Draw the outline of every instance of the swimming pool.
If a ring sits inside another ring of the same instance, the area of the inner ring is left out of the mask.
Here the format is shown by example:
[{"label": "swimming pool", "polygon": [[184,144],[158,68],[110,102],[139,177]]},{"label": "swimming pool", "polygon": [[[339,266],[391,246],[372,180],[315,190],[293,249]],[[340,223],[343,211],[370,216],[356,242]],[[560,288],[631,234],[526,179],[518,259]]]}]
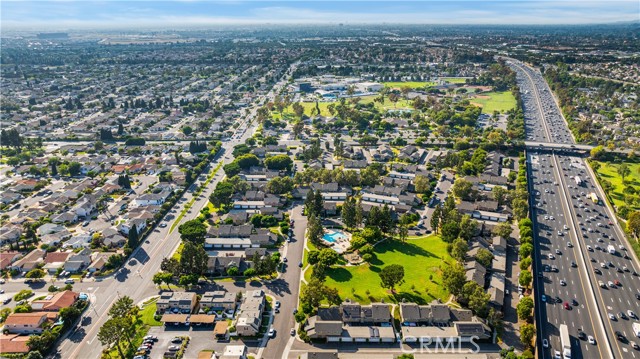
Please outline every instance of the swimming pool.
[{"label": "swimming pool", "polygon": [[328,242],[333,243],[337,242],[337,240],[341,239],[345,239],[348,237],[343,233],[339,232],[335,231],[337,232],[327,233],[323,235],[323,239]]}]

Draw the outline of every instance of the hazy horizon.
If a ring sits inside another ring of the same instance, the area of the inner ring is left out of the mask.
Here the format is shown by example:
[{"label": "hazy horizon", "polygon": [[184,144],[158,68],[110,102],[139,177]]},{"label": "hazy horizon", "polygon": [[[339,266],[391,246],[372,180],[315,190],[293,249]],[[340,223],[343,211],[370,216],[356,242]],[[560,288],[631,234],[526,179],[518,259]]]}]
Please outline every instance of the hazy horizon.
[{"label": "hazy horizon", "polygon": [[41,30],[105,29],[230,26],[235,25],[285,25],[380,24],[471,25],[583,25],[638,21],[640,12],[640,2],[628,0],[607,2],[570,0],[550,1],[418,1],[385,2],[379,1],[201,1],[184,0],[176,1],[124,1],[116,0],[80,2],[76,1],[10,1],[0,3],[2,30]]}]

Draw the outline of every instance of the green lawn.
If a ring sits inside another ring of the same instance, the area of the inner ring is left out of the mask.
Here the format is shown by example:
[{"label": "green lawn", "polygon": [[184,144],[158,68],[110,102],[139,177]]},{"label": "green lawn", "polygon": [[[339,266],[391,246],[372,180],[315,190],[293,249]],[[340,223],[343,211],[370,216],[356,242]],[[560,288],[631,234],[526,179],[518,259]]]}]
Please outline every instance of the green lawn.
[{"label": "green lawn", "polygon": [[144,304],[143,308],[140,312],[141,320],[144,325],[153,326],[163,326],[162,322],[155,320],[154,316],[156,309],[156,300],[153,300]]},{"label": "green lawn", "polygon": [[442,77],[438,79],[448,82],[452,84],[462,84],[466,83],[466,78],[452,77]]},{"label": "green lawn", "polygon": [[631,186],[635,188],[635,190],[640,192],[640,163],[626,162],[626,163],[630,170],[630,175],[626,177],[626,185],[622,183],[622,179],[617,172],[617,168],[619,167],[620,163],[598,162],[601,165],[597,172],[601,185],[605,188],[607,187],[603,185],[603,180],[610,182],[613,188],[608,193],[609,197],[617,208],[619,208],[626,205],[635,210],[640,210],[640,206],[632,204],[628,206],[625,202],[626,195],[622,192],[625,186]]},{"label": "green lawn", "polygon": [[505,112],[517,106],[516,99],[510,91],[505,91],[503,92],[489,92],[480,94],[476,97],[471,100],[472,103],[478,105],[482,107],[482,112],[491,114],[495,111],[501,112]]},{"label": "green lawn", "polygon": [[[375,247],[375,258],[370,265],[365,264],[357,266],[341,266],[329,269],[327,273],[326,286],[338,288],[341,298],[349,298],[365,304],[383,299],[388,302],[399,302],[404,298],[408,301],[420,303],[428,303],[435,299],[439,299],[444,302],[448,301],[449,293],[442,286],[440,267],[444,262],[454,262],[446,250],[446,244],[438,236],[432,235],[420,237],[410,237],[405,243],[395,240],[381,243]],[[396,289],[396,296],[391,295],[388,290],[380,286],[380,279],[378,274],[382,268],[390,264],[400,264],[404,266],[405,272],[405,283]],[[311,269],[304,274],[309,279]],[[366,293],[368,289],[370,293],[368,297]],[[351,291],[355,287],[355,293]],[[432,280],[428,279],[432,275]]]},{"label": "green lawn", "polygon": [[[372,96],[362,96],[359,103],[364,104],[373,103],[378,110],[382,111],[398,109],[412,109],[412,102],[402,98],[394,105],[386,96],[384,104],[374,101],[378,96],[370,95]],[[331,115],[328,109],[328,105],[334,104],[334,106],[338,106],[338,101],[328,102],[320,102],[318,104],[321,116],[330,117]],[[316,106],[315,102],[300,102],[304,109],[304,113],[308,116],[312,116],[312,111]],[[283,110],[285,119],[294,119],[295,117],[292,107]],[[279,119],[283,116],[275,110],[271,116],[275,119]],[[350,104],[348,98],[346,103]],[[335,112],[333,116],[336,116]]]},{"label": "green lawn", "polygon": [[412,81],[414,82],[387,82],[381,83],[386,87],[393,88],[397,88],[399,89],[403,87],[408,87],[412,89],[420,88],[424,88],[434,86],[437,84],[434,82],[418,82]]}]

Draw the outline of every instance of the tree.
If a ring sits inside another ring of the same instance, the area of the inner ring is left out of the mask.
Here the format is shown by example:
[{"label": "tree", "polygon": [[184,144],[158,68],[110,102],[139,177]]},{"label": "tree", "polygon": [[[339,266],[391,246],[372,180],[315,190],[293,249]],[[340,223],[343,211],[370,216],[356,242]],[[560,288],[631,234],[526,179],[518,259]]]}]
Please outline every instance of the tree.
[{"label": "tree", "polygon": [[441,205],[437,205],[434,209],[434,211],[430,220],[430,224],[432,229],[434,233],[438,234],[440,227],[440,221],[442,213],[442,209]]},{"label": "tree", "polygon": [[533,245],[530,243],[523,243],[525,244],[521,244],[519,251],[521,258],[525,258],[530,257],[533,251]]},{"label": "tree", "polygon": [[415,191],[418,193],[425,193],[430,190],[431,186],[430,181],[428,177],[423,175],[416,175],[414,179],[414,183]]},{"label": "tree", "polygon": [[171,273],[172,277],[178,277],[181,273],[182,271],[180,266],[180,262],[175,258],[164,258],[161,262],[161,267],[160,265],[161,270],[166,272]]},{"label": "tree", "polygon": [[293,164],[293,161],[288,155],[284,154],[280,154],[278,155],[272,156],[265,159],[265,166],[270,169],[275,170],[285,170],[290,171]]},{"label": "tree", "polygon": [[466,281],[466,273],[464,267],[459,263],[457,262],[452,265],[446,265],[442,270],[442,276],[443,284],[445,287],[452,295],[457,296],[462,293],[462,289]]},{"label": "tree", "polygon": [[520,328],[520,339],[522,344],[526,347],[531,347],[531,342],[535,334],[535,328],[533,324],[525,323],[527,324],[523,324]]},{"label": "tree", "polygon": [[343,204],[341,211],[342,220],[344,224],[345,224],[347,228],[354,228],[356,224],[355,225],[356,208],[355,199],[349,197]]},{"label": "tree", "polygon": [[532,273],[528,270],[523,270],[520,272],[519,283],[522,287],[528,288],[530,285],[533,279]]},{"label": "tree", "polygon": [[227,269],[227,275],[230,276],[237,276],[239,274],[239,270],[237,266],[232,266]]},{"label": "tree", "polygon": [[186,222],[179,226],[179,232],[183,241],[187,241],[200,244],[204,243],[204,239],[207,233],[207,229],[205,225],[198,219],[194,219]]},{"label": "tree", "polygon": [[461,238],[456,238],[453,242],[451,246],[451,256],[460,262],[464,261],[465,256],[469,249],[467,241]]},{"label": "tree", "polygon": [[475,191],[473,188],[473,183],[462,178],[456,179],[452,188],[452,191],[455,196],[463,200],[472,200],[475,196]]},{"label": "tree", "polygon": [[208,256],[202,245],[187,241],[185,241],[180,258],[180,266],[183,274],[195,274],[198,276],[202,275],[207,270]]},{"label": "tree", "polygon": [[507,240],[510,236],[512,231],[512,227],[510,223],[508,222],[503,222],[493,228],[493,234],[497,236],[499,236]]},{"label": "tree", "polygon": [[115,346],[121,358],[126,358],[123,351],[121,344],[122,328],[120,327],[118,318],[110,318],[101,326],[99,331],[97,337],[103,346],[108,347]]},{"label": "tree", "polygon": [[324,207],[324,200],[320,191],[321,190],[316,190],[315,192],[313,206],[314,204],[314,213],[319,216],[323,211]]},{"label": "tree", "polygon": [[389,288],[393,294],[394,292],[394,288],[398,285],[404,283],[404,266],[397,264],[392,264],[385,267],[380,271],[379,275],[381,279],[381,286],[384,288]]},{"label": "tree", "polygon": [[468,215],[463,215],[461,218],[459,228],[460,228],[459,233],[459,237],[468,241],[472,238],[476,231],[478,227],[478,222],[472,218]]},{"label": "tree", "polygon": [[493,199],[497,201],[499,206],[504,205],[508,191],[501,186],[494,186],[492,190]]},{"label": "tree", "polygon": [[293,178],[286,176],[282,177],[275,177],[267,183],[267,192],[274,194],[284,194],[289,193],[293,189],[294,183]]},{"label": "tree", "polygon": [[179,277],[179,285],[180,285],[186,288],[187,287],[198,284],[199,276],[198,274],[186,274]]},{"label": "tree", "polygon": [[357,228],[361,226],[363,222],[364,214],[362,206],[360,201],[359,200],[356,204],[355,219],[355,227]]},{"label": "tree", "polygon": [[626,163],[621,163],[617,168],[617,172],[620,176],[622,178],[622,182],[625,183],[626,183],[625,179],[629,174],[630,176],[631,171]]},{"label": "tree", "polygon": [[603,155],[605,151],[603,146],[601,145],[599,145],[590,150],[590,154],[591,158],[597,160]]},{"label": "tree", "polygon": [[301,121],[297,121],[293,126],[292,130],[295,138],[297,138],[302,132],[304,128],[304,123]]},{"label": "tree", "polygon": [[60,309],[59,314],[60,318],[65,322],[65,324],[69,323],[70,324],[72,323],[80,316],[81,312],[76,306],[71,306],[64,308]]},{"label": "tree", "polygon": [[31,270],[25,275],[26,278],[35,279],[39,279],[44,277],[45,275],[45,271],[39,268],[35,268]]},{"label": "tree", "polygon": [[331,266],[337,263],[339,256],[337,252],[332,249],[328,248],[323,248],[319,253],[317,257],[318,261],[317,265],[323,266],[326,268]]},{"label": "tree", "polygon": [[488,305],[490,299],[490,295],[479,285],[473,281],[468,281],[463,287],[471,286],[473,288],[470,292],[468,298],[468,307],[477,315],[481,317],[486,317],[489,308]]},{"label": "tree", "polygon": [[451,243],[458,237],[459,233],[459,228],[458,223],[452,222],[448,222],[443,225],[441,231],[441,236],[442,240],[448,243]]},{"label": "tree", "polygon": [[476,260],[486,268],[489,268],[492,262],[493,258],[493,254],[488,250],[484,248],[480,248],[477,253],[476,256]]},{"label": "tree", "polygon": [[632,233],[635,238],[638,238],[640,235],[640,211],[636,211],[628,215],[627,220],[628,218],[627,227],[631,234]]},{"label": "tree", "polygon": [[245,154],[238,157],[233,161],[242,169],[248,169],[251,167],[258,166],[260,163],[260,161],[256,155],[249,153],[250,154]]},{"label": "tree", "polygon": [[69,175],[73,177],[74,176],[78,176],[76,175],[80,174],[81,168],[82,165],[78,162],[74,162],[76,161],[72,162],[71,162],[68,167]]},{"label": "tree", "polygon": [[133,249],[137,247],[139,243],[139,236],[137,228],[138,227],[134,225],[129,230],[128,237],[128,241],[127,243],[129,248]]},{"label": "tree", "polygon": [[326,293],[326,288],[324,284],[320,280],[316,278],[312,278],[302,291],[301,296],[301,301],[309,305],[314,308],[317,308],[325,297]]},{"label": "tree", "polygon": [[530,321],[534,307],[534,302],[532,298],[527,296],[528,297],[523,297],[517,305],[517,309],[516,307],[518,318],[521,320]]},{"label": "tree", "polygon": [[319,243],[323,235],[323,228],[320,221],[319,217],[314,214],[308,217],[307,232],[307,236],[309,240],[313,243]]},{"label": "tree", "polygon": [[528,204],[526,200],[524,199],[518,198],[514,198],[516,199],[513,199],[511,204],[515,218],[519,220],[526,218],[528,213]]},{"label": "tree", "polygon": [[162,272],[155,273],[152,280],[154,284],[159,285],[159,287],[162,283],[166,283],[168,285],[170,284],[173,278],[173,274],[169,272],[168,272],[160,271]]},{"label": "tree", "polygon": [[400,240],[404,242],[407,239],[408,235],[409,224],[411,220],[409,216],[405,212],[400,218],[400,222],[398,226],[398,236]]},{"label": "tree", "polygon": [[41,351],[36,350],[35,351],[31,351],[23,358],[26,359],[42,359],[44,358],[40,352]]},{"label": "tree", "polygon": [[130,316],[132,313],[134,306],[132,298],[127,296],[123,296],[118,298],[114,304],[111,307],[108,312],[109,316],[116,318],[120,317],[124,318]]}]

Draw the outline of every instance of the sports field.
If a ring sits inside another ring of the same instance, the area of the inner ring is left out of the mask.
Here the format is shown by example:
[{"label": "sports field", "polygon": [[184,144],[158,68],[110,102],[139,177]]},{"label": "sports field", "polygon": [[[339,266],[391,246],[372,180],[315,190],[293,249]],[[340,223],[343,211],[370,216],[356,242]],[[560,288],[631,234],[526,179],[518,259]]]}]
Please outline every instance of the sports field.
[{"label": "sports field", "polygon": [[516,100],[512,93],[509,91],[505,91],[503,92],[489,92],[480,94],[475,97],[471,100],[472,103],[481,107],[483,113],[492,113],[495,111],[501,112],[505,112],[513,108],[517,105]]}]

